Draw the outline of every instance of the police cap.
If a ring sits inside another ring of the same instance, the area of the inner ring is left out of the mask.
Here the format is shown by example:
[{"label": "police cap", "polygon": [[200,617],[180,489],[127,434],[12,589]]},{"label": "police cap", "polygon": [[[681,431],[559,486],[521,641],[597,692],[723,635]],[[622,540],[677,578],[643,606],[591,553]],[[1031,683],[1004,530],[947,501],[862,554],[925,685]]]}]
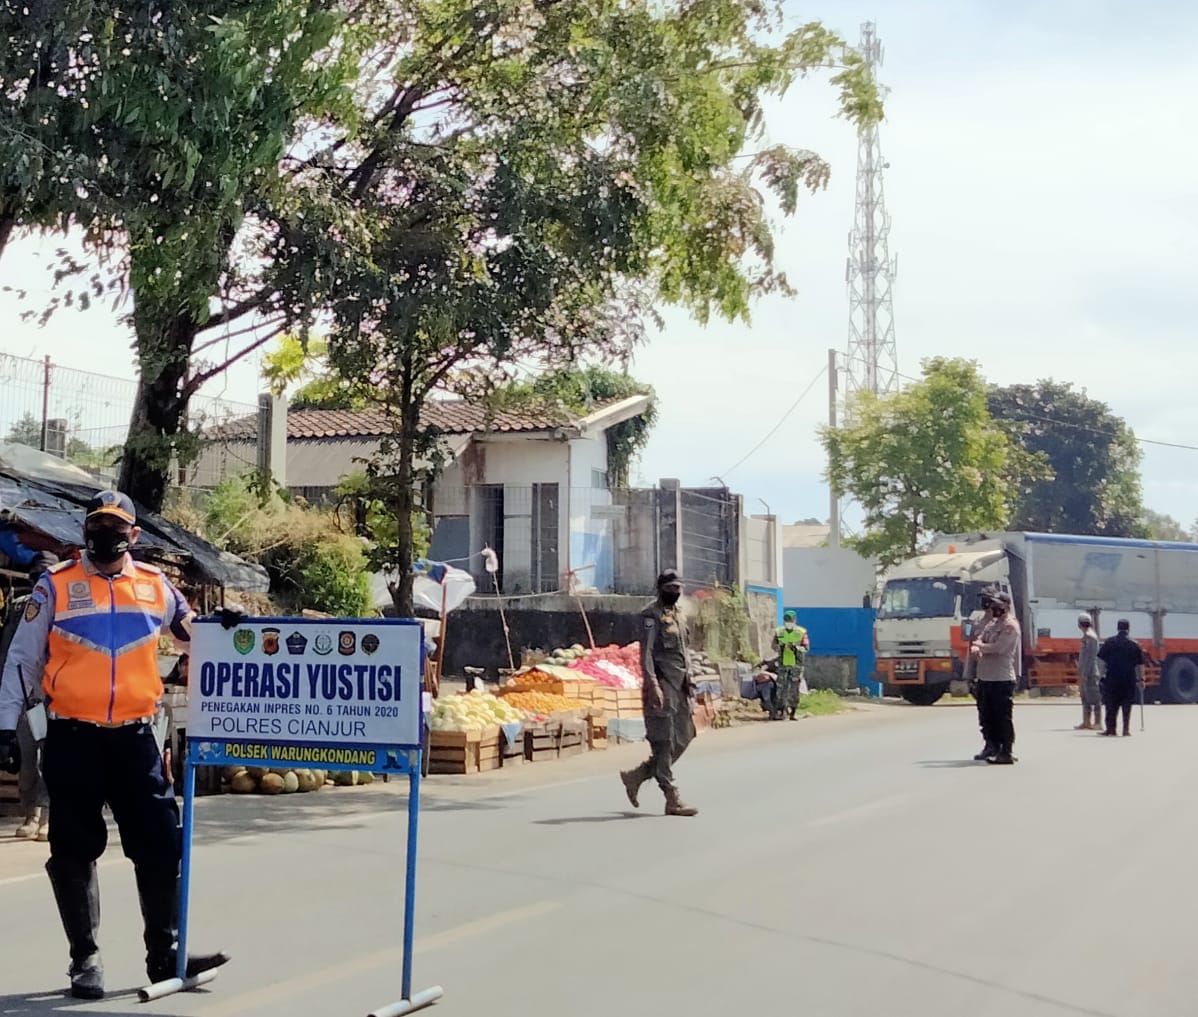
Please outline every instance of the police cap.
[{"label": "police cap", "polygon": [[95,495],[86,505],[86,521],[98,517],[108,515],[116,517],[132,525],[136,525],[136,512],[132,501],[124,492],[114,491],[103,491]]}]

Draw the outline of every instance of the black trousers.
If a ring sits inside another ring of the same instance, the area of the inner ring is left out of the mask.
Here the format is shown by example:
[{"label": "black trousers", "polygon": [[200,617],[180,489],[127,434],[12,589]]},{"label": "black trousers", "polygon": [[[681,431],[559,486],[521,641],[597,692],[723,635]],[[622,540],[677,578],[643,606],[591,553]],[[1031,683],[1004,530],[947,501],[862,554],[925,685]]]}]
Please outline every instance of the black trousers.
[{"label": "black trousers", "polygon": [[978,681],[978,704],[983,736],[986,742],[996,747],[1004,747],[1009,750],[1014,745],[1015,735],[1013,720],[1013,695],[1015,682]]},{"label": "black trousers", "polygon": [[160,749],[149,723],[107,729],[78,721],[50,720],[43,757],[43,773],[51,805],[49,837],[51,856],[69,858],[87,864],[101,857],[107,845],[107,829],[102,810],[107,803],[118,826],[123,852],[135,865],[158,871],[178,869],[182,846],[179,811],[172,786],[166,776]]},{"label": "black trousers", "polygon": [[1115,733],[1118,714],[1122,712],[1123,726],[1124,731],[1130,730],[1130,719],[1133,705],[1135,701],[1137,689],[1134,681],[1130,682],[1111,683],[1109,679],[1105,691],[1105,709],[1106,731],[1111,734]]}]

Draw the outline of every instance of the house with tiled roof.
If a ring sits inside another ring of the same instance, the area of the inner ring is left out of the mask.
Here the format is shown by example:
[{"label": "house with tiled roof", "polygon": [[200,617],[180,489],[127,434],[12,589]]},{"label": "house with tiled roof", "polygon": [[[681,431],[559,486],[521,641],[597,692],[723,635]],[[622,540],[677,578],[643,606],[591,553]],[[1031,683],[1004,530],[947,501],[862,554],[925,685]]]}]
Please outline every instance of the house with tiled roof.
[{"label": "house with tiled roof", "polygon": [[[575,570],[579,586],[609,591],[613,585],[612,496],[608,486],[610,469],[607,430],[648,411],[651,397],[639,395],[596,403],[587,413],[573,414],[551,410],[490,413],[483,407],[463,400],[431,400],[422,411],[422,424],[440,432],[447,463],[425,497],[435,524],[430,556],[438,561],[459,562],[490,590],[493,580],[483,569],[480,551],[487,546],[498,552],[504,594],[551,592],[566,588],[566,574]],[[313,502],[329,501],[342,478],[360,469],[378,450],[381,441],[394,433],[394,421],[377,410],[299,410],[286,413],[285,470],[276,470],[290,491]],[[246,416],[208,431],[213,440],[197,467],[202,474],[223,476],[256,468],[260,419]]]}]

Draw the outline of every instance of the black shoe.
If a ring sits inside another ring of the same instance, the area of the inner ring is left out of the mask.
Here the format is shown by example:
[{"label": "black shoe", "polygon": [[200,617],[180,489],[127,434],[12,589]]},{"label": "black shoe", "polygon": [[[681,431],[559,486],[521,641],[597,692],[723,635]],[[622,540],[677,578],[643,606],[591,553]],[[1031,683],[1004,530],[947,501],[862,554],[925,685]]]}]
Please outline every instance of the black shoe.
[{"label": "black shoe", "polygon": [[1015,764],[1016,760],[1009,750],[1002,750],[992,757],[988,758],[987,762],[992,765],[1010,765]]},{"label": "black shoe", "polygon": [[[170,954],[147,958],[147,973],[149,984],[153,985],[176,977],[176,965],[177,953],[173,950]],[[203,955],[189,955],[185,971],[185,978],[193,978],[206,971],[214,969],[227,964],[231,957],[221,951],[213,954]]]},{"label": "black shoe", "polygon": [[990,743],[986,743],[980,752],[973,757],[974,761],[988,761],[997,754],[997,749]]},{"label": "black shoe", "polygon": [[52,856],[46,863],[46,870],[51,882],[60,915],[70,948],[71,962],[69,972],[71,997],[93,1000],[104,998],[103,968],[96,940],[100,918],[98,881],[94,862],[83,862],[75,859]]},{"label": "black shoe", "polygon": [[[134,868],[145,929],[146,970],[151,985],[176,977],[178,892],[178,874],[176,868],[161,868],[139,865]],[[229,955],[219,952],[205,955],[189,955],[186,966],[186,977],[192,978],[204,972],[221,966],[229,961]]]}]

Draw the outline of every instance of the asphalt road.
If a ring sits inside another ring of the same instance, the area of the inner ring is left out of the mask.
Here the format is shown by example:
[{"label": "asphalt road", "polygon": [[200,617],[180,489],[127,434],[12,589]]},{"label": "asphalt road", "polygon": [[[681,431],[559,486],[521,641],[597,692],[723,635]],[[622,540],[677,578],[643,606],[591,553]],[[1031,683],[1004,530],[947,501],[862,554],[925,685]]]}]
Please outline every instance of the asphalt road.
[{"label": "asphalt road", "polygon": [[[1147,733],[1108,741],[1070,730],[1080,707],[1044,704],[1017,708],[1019,765],[1002,768],[962,762],[978,747],[970,706],[880,707],[863,714],[704,734],[677,768],[685,797],[703,810],[697,819],[665,818],[656,792],[646,789],[639,813],[627,808],[614,771],[640,754],[636,746],[483,778],[432,781],[422,813],[415,987],[442,984],[446,997],[431,1014],[611,1015],[919,1015],[923,1017],[1191,1017],[1195,1008],[1193,919],[1198,903],[1192,862],[1198,831],[1193,746],[1198,710],[1150,706]],[[391,787],[272,799],[208,798],[201,805],[193,906],[194,945],[228,948],[236,957],[209,990],[141,1005],[131,993],[84,1006],[63,999],[65,948],[40,863],[44,845],[0,846],[0,1014],[61,1012],[214,1017],[365,1013],[398,995],[404,799]],[[101,933],[110,990],[134,989],[142,980],[140,930],[130,870],[114,844],[101,872],[104,915]]]}]

